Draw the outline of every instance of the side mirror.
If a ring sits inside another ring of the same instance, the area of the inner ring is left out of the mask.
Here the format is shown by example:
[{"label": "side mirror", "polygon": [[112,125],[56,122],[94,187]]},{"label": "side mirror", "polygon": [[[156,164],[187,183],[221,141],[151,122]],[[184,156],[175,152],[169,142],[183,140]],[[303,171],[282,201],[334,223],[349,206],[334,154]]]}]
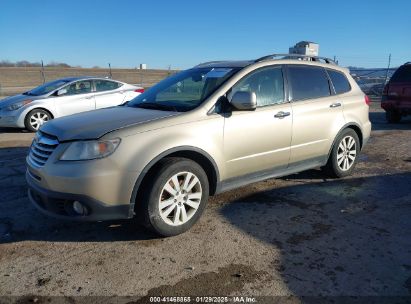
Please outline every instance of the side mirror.
[{"label": "side mirror", "polygon": [[234,106],[237,110],[252,111],[256,109],[257,104],[256,99],[256,95],[254,92],[242,91],[237,91],[233,96],[230,102],[232,106]]},{"label": "side mirror", "polygon": [[57,91],[57,96],[61,96],[67,94],[67,89],[64,88]]}]

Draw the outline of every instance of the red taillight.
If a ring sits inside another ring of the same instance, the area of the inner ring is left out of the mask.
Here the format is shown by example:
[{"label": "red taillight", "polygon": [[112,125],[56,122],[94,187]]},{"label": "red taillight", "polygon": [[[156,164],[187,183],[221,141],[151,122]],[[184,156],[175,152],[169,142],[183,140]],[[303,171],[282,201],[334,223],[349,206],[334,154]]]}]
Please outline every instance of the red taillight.
[{"label": "red taillight", "polygon": [[370,98],[366,95],[365,96],[365,103],[369,106],[371,102]]},{"label": "red taillight", "polygon": [[145,89],[144,91],[144,88],[138,88],[140,89],[136,89],[135,92],[142,93],[144,93]]}]

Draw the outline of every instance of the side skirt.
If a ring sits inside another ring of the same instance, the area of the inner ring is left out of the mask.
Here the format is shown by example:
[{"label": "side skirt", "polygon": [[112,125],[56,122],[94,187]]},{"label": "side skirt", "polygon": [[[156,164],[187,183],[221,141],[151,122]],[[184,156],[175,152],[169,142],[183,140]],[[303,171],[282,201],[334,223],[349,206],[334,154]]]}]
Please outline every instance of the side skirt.
[{"label": "side skirt", "polygon": [[287,166],[280,166],[274,167],[270,169],[249,174],[238,177],[228,179],[224,181],[220,182],[217,188],[216,194],[220,193],[244,186],[249,184],[254,183],[265,180],[289,175],[315,168],[323,166],[327,163],[328,155],[323,156],[314,158],[290,164]]}]

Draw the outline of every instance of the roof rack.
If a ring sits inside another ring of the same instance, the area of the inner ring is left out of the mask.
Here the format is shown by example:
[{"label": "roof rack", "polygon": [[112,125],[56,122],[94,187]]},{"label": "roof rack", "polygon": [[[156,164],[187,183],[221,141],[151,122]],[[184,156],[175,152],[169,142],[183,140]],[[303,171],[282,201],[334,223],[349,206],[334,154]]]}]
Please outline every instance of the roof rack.
[{"label": "roof rack", "polygon": [[278,59],[290,59],[305,60],[303,59],[310,61],[318,61],[320,62],[321,60],[328,64],[337,65],[337,63],[333,60],[329,58],[309,55],[297,54],[273,54],[265,56],[264,56],[253,61],[255,62],[255,63],[267,60],[274,59],[277,57],[284,57]]}]

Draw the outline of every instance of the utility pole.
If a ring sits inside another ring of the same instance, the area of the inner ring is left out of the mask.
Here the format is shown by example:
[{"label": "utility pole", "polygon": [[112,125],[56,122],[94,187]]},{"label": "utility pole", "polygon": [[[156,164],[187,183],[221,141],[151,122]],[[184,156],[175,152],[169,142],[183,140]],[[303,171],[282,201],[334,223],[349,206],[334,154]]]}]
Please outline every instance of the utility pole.
[{"label": "utility pole", "polygon": [[109,76],[111,80],[112,77],[111,64],[109,63],[108,62],[109,68]]},{"label": "utility pole", "polygon": [[386,72],[385,79],[383,84],[385,85],[387,83],[388,73],[390,68],[391,58],[391,54],[389,54],[388,62],[388,66]]},{"label": "utility pole", "polygon": [[45,83],[45,79],[44,68],[43,60],[41,60],[41,72],[43,81],[43,85]]}]

